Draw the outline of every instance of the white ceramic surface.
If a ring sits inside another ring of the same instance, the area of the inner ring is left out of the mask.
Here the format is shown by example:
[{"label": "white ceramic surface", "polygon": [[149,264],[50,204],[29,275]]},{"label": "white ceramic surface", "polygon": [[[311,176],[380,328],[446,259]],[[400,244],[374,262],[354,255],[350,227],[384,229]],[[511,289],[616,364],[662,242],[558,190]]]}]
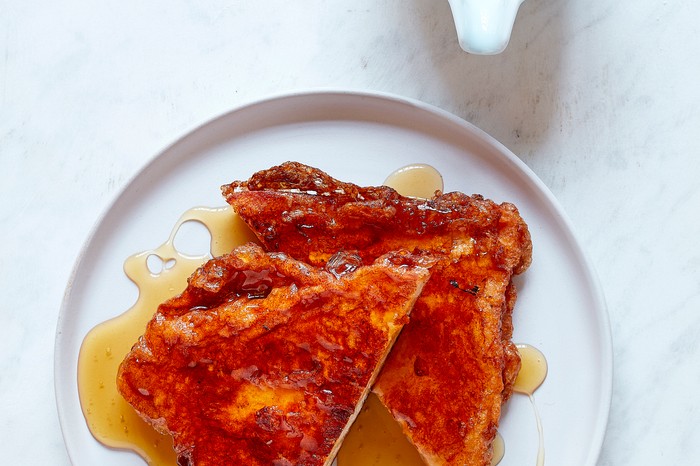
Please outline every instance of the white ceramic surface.
[{"label": "white ceramic surface", "polygon": [[466,52],[482,55],[491,55],[503,52],[509,42],[514,22],[519,8],[523,0],[448,0],[451,7],[460,46]]},{"label": "white ceramic surface", "polygon": [[[504,147],[479,130],[457,118],[423,104],[384,96],[338,92],[291,95],[269,100],[228,113],[185,136],[150,163],[126,187],[97,226],[78,263],[59,318],[56,349],[56,388],[61,423],[71,459],[76,466],[142,464],[135,456],[103,448],[89,435],[79,408],[75,381],[78,351],[83,337],[93,326],[128,309],[134,300],[133,287],[122,271],[122,263],[129,255],[161,245],[181,212],[198,205],[223,205],[218,186],[287,160],[297,160],[324,169],[332,175],[363,184],[380,184],[393,170],[412,163],[430,163],[443,174],[446,190],[481,193],[499,202],[514,201],[530,226],[535,249],[533,266],[519,279],[519,299],[514,316],[514,340],[539,347],[548,358],[549,377],[535,395],[543,424],[546,454],[552,464],[593,465],[597,459],[607,420],[612,380],[612,351],[608,321],[601,293],[561,209],[541,181]],[[499,428],[508,448],[502,466],[521,465],[524,458],[535,459],[538,442],[534,415],[528,399],[515,394]],[[577,328],[576,334],[561,335],[559,328]]]}]

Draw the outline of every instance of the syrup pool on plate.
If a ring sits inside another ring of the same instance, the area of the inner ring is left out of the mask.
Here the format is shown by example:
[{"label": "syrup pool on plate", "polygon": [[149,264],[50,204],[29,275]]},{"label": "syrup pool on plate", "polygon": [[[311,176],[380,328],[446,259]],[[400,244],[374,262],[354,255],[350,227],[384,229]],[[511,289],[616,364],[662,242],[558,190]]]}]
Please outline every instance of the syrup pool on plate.
[{"label": "syrup pool on plate", "polygon": [[420,163],[421,164],[411,164],[398,169],[391,173],[384,182],[384,185],[391,187],[403,196],[419,198],[431,198],[435,195],[436,191],[442,192],[444,188],[442,176],[438,170],[429,165]]},{"label": "syrup pool on plate", "polygon": [[214,257],[229,251],[238,245],[254,240],[253,234],[229,207],[207,208],[193,208],[183,214],[174,227],[168,240],[158,248],[131,256],[125,261],[124,272],[137,285],[139,292],[138,300],[127,312],[93,328],[85,338],[81,347],[78,364],[78,383],[81,406],[90,431],[97,440],[107,446],[135,451],[153,466],[171,466],[176,464],[176,456],[173,450],[171,436],[158,434],[149,424],[142,420],[117,391],[116,378],[119,365],[145,328],[160,303],[181,292],[186,287],[187,279],[197,267],[210,258],[210,254],[192,255],[183,254],[175,248],[176,236],[181,226],[190,221],[196,221],[206,226],[211,235],[209,249]]},{"label": "syrup pool on plate", "polygon": [[521,360],[521,368],[516,379],[513,390],[515,392],[527,395],[533,407],[539,438],[536,466],[544,466],[544,440],[542,424],[534,399],[534,393],[542,384],[546,377],[548,369],[547,363],[544,354],[536,348],[530,345],[524,344],[518,344],[517,347]]}]

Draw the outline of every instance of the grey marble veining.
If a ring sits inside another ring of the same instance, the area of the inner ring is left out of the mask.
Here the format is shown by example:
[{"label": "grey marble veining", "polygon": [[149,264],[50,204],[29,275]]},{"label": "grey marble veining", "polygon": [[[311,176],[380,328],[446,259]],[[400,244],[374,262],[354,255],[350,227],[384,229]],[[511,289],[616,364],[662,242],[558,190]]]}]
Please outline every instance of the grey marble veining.
[{"label": "grey marble veining", "polygon": [[459,49],[447,1],[426,0],[330,2],[255,1],[164,2],[0,0],[0,220],[0,281],[3,285],[0,378],[0,433],[5,461],[12,464],[69,464],[58,425],[53,392],[53,342],[58,311],[71,268],[95,221],[121,187],[157,152],[190,129],[234,107],[267,96],[300,89],[335,88],[382,91],[419,99],[461,116],[497,138],[536,172],[564,206],[602,283],[609,308],[615,351],[613,400],[600,465],[692,464],[700,455],[699,403],[693,393],[700,382],[700,182],[700,28],[700,3],[691,0],[596,2],[526,0],[520,10],[507,51],[491,58],[468,55]]}]

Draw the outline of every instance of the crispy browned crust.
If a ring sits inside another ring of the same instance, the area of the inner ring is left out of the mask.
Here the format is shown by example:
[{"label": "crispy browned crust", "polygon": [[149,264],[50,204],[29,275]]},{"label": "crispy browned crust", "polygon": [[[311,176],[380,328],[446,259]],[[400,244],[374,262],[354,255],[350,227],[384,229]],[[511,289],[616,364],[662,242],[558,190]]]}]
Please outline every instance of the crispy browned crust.
[{"label": "crispy browned crust", "polygon": [[512,340],[513,330],[512,315],[517,296],[516,288],[512,280],[506,289],[506,304],[502,318],[501,329],[501,340],[503,344],[505,361],[504,374],[504,379],[503,402],[505,403],[511,396],[515,382],[521,366],[520,356],[517,348]]},{"label": "crispy browned crust", "polygon": [[478,195],[468,196],[461,193],[438,194],[430,201],[403,197],[388,187],[363,188],[336,180],[317,169],[293,162],[256,173],[247,181],[233,183],[221,188],[226,199],[255,232],[266,248],[291,254],[296,258],[321,266],[339,247],[356,251],[366,262],[395,248],[431,252],[439,261],[415,306],[411,317],[388,359],[374,388],[429,465],[488,465],[503,402],[509,397],[520,362],[512,337],[511,315],[516,295],[511,275],[524,271],[530,265],[532,248],[528,228],[513,204],[497,204]]},{"label": "crispy browned crust", "polygon": [[357,412],[429,274],[430,259],[397,252],[380,257],[373,265],[358,267],[354,257],[335,256],[332,271],[318,269],[278,253],[268,254],[252,243],[206,263],[191,276],[184,293],[162,304],[137,343],[119,367],[118,388],[126,400],[158,430],[172,434],[180,465],[212,466],[227,465],[329,465]]},{"label": "crispy browned crust", "polygon": [[254,174],[248,181],[238,181],[222,187],[223,196],[245,220],[269,250],[281,250],[317,265],[322,264],[339,249],[356,250],[364,257],[375,257],[386,251],[401,249],[407,244],[436,252],[449,253],[453,248],[452,240],[469,241],[473,247],[472,255],[486,257],[491,267],[518,274],[530,265],[532,248],[528,229],[515,206],[509,203],[497,204],[479,195],[469,196],[456,192],[439,195],[430,200],[408,198],[387,187],[361,187],[336,180],[320,170],[295,162],[288,162]]}]

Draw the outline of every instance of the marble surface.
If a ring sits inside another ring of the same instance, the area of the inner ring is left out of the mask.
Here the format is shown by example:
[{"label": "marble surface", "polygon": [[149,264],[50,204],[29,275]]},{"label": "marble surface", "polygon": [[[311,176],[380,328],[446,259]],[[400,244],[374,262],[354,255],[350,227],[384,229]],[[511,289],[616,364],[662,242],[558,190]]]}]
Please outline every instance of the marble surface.
[{"label": "marble surface", "polygon": [[262,1],[88,1],[0,0],[0,220],[0,282],[2,286],[0,355],[0,435],[5,463],[69,465],[57,418],[53,387],[53,350],[56,321],[68,276],[93,224],[122,186],[154,155],[188,130],[236,106],[282,92],[319,88],[383,91],[417,99],[443,108],[481,127],[518,155],[555,194],[571,218],[582,243],[603,284],[610,315],[615,354],[612,405],[599,465],[690,464],[700,456],[700,402],[694,393],[700,382],[700,171],[700,26],[700,3],[691,0],[592,2],[526,0],[519,12],[510,44],[504,53],[490,57],[467,55],[458,46],[447,0]]}]

